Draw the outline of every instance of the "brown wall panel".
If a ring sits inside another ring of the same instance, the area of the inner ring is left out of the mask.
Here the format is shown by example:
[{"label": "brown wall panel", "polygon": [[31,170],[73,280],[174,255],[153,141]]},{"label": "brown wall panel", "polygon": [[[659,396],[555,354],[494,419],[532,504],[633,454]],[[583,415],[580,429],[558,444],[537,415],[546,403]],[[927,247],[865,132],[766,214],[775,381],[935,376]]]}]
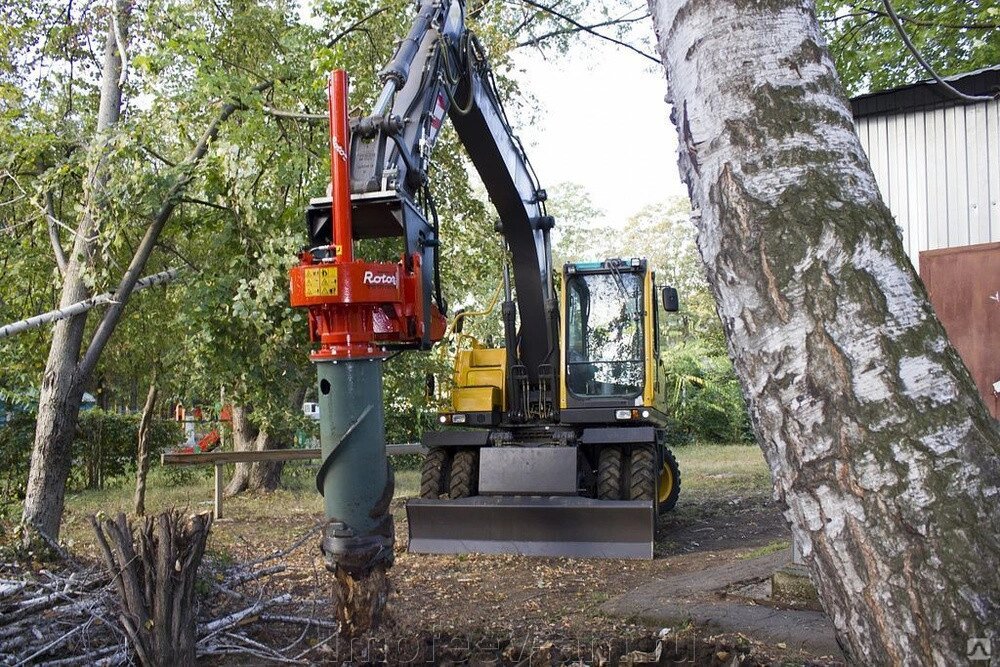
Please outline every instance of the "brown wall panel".
[{"label": "brown wall panel", "polygon": [[1000,418],[1000,402],[993,392],[993,383],[1000,380],[1000,273],[1000,242],[920,252],[920,275],[928,290],[931,301],[953,344],[967,366],[986,404],[995,418]]}]

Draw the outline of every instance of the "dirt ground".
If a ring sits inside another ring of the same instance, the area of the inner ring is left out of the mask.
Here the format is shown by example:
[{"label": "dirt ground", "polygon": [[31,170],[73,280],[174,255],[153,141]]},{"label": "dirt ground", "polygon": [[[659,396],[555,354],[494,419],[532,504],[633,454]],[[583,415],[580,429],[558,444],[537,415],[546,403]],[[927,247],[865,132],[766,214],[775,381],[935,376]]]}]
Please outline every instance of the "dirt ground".
[{"label": "dirt ground", "polygon": [[[773,552],[788,546],[788,529],[766,491],[752,490],[709,493],[701,490],[686,494],[675,512],[667,515],[657,531],[654,561],[582,560],[501,556],[430,556],[405,553],[407,531],[403,498],[393,502],[397,534],[396,563],[389,573],[393,588],[383,628],[377,633],[347,642],[328,641],[310,657],[337,664],[411,663],[454,664],[610,664],[628,658],[623,664],[655,664],[652,653],[659,637],[665,637],[658,664],[723,664],[826,663],[823,659],[779,646],[769,646],[739,634],[715,635],[696,627],[654,628],[636,619],[613,616],[600,610],[603,603],[652,579]],[[313,541],[280,560],[289,568],[265,581],[261,594],[271,596],[289,591],[300,603],[295,613],[331,619],[329,580]],[[244,550],[258,554],[269,546],[259,542],[261,533],[239,515],[221,522]],[[301,628],[275,626],[257,629],[254,638],[271,646],[294,640]],[[318,513],[286,518],[286,528],[307,530]],[[331,632],[316,630],[313,642],[322,642]]]},{"label": "dirt ground", "polygon": [[[768,473],[755,447],[706,446],[677,452],[685,475],[678,507],[662,519],[656,535],[654,561],[546,559],[509,556],[431,556],[406,553],[405,497],[393,500],[397,539],[395,564],[389,573],[392,589],[383,626],[377,633],[348,642],[334,637],[332,629],[263,619],[240,629],[245,636],[271,648],[288,649],[282,654],[328,664],[600,665],[625,664],[830,664],[832,660],[738,633],[720,634],[686,623],[668,629],[602,610],[607,602],[649,581],[770,554],[788,548],[790,532],[770,497]],[[214,524],[205,561],[208,578],[234,564],[252,561],[283,550],[321,523],[322,513],[308,470],[301,470],[302,488],[259,496],[240,497],[226,504],[226,517]],[[199,613],[201,620],[218,618],[260,600],[291,592],[294,601],[269,612],[332,621],[332,576],[325,571],[315,532],[301,546],[266,563],[285,565],[284,571],[240,587],[241,599],[210,594]],[[76,554],[96,555],[86,518],[97,510],[112,513],[129,506],[127,490],[70,497],[62,536]],[[204,479],[184,486],[166,486],[154,492],[150,512],[174,506],[207,511],[210,482]],[[396,481],[401,497],[413,492],[415,472],[401,472]],[[273,664],[242,656],[212,659],[209,664]]]}]

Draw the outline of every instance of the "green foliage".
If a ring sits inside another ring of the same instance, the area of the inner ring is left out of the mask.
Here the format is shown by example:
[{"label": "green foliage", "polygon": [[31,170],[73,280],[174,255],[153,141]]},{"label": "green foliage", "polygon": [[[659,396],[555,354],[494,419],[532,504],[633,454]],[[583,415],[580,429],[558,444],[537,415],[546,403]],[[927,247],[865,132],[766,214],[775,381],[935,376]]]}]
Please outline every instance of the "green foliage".
[{"label": "green foliage", "polygon": [[[95,294],[115,287],[147,225],[178,178],[186,175],[183,161],[225,101],[238,100],[242,108],[223,126],[176,208],[144,273],[182,267],[180,280],[136,295],[96,369],[91,392],[112,409],[136,411],[152,378],[167,401],[214,405],[221,397],[251,407],[256,425],[285,431],[302,425],[301,391],[316,386],[304,313],[287,306],[287,270],[306,240],[302,213],[309,199],[326,191],[329,146],[324,126],[271,115],[269,108],[312,114],[325,109],[325,81],[330,68],[344,67],[352,76],[351,107],[354,115],[370,108],[380,87],[377,74],[414,18],[411,1],[320,0],[303,8],[287,0],[150,1],[134,8],[127,23],[128,52],[123,115],[109,140],[107,184],[86,282]],[[99,58],[106,35],[108,3],[70,4],[49,0],[9,0],[0,13],[0,196],[0,322],[12,322],[56,307],[62,287],[43,210],[49,197],[63,247],[69,247],[82,209],[98,100]],[[469,163],[451,127],[445,127],[432,159],[431,186],[441,217],[443,290],[452,307],[483,308],[499,281],[504,249],[493,229],[494,210],[470,184]],[[513,118],[532,112],[516,109],[520,96],[509,52],[527,42],[555,52],[563,50],[572,36],[565,23],[548,12],[502,3],[480,3],[469,7],[469,21],[484,43]],[[435,407],[424,396],[424,374],[451,375],[447,344],[438,353],[406,353],[387,363],[385,379],[389,441],[413,441],[431,420]],[[114,416],[84,416],[73,481],[98,486],[128,468],[124,454],[135,450],[129,423]],[[52,330],[44,328],[0,341],[0,397],[31,396],[39,385]],[[627,10],[621,2],[589,3],[564,2],[558,11],[593,23]],[[497,313],[468,322],[467,330],[480,338],[500,340]],[[88,334],[102,314],[100,308],[89,315]],[[24,457],[31,437],[9,454]],[[254,91],[263,80],[275,82],[265,93]],[[610,35],[630,23],[605,27]]]},{"label": "green foliage", "polygon": [[[95,409],[81,414],[73,451],[75,463],[70,485],[76,488],[99,489],[119,483],[125,475],[134,471],[136,458],[140,414],[124,414]],[[155,457],[163,450],[177,446],[183,439],[180,427],[177,422],[170,420],[152,420],[150,427],[150,456]]]},{"label": "green foliage", "polygon": [[13,519],[19,510],[24,496],[28,468],[35,427],[34,415],[20,411],[9,415],[5,426],[0,426],[0,521]]},{"label": "green foliage", "polygon": [[[863,0],[845,3],[838,0],[819,0],[817,10],[823,31],[842,81],[851,95],[885,89],[931,78],[905,47],[879,0]],[[994,2],[958,0],[894,0],[892,4],[917,48],[934,68],[943,76],[971,71],[1000,63],[1000,40],[996,37],[1000,26],[1000,7]]]},{"label": "green foliage", "polygon": [[[73,446],[74,465],[69,485],[73,489],[97,489],[118,485],[135,470],[140,414],[123,414],[95,409],[81,414],[76,439]],[[35,426],[35,415],[27,411],[16,411],[8,417],[7,424],[0,427],[0,519],[11,519],[18,511],[24,496]],[[174,447],[183,439],[179,425],[173,420],[155,420],[151,422],[150,441],[150,455],[155,458],[161,451]]]},{"label": "green foliage", "polygon": [[754,442],[744,400],[730,360],[724,352],[697,341],[674,346],[665,351],[663,359],[665,368],[669,411],[675,423],[672,430],[681,440],[722,443]]}]

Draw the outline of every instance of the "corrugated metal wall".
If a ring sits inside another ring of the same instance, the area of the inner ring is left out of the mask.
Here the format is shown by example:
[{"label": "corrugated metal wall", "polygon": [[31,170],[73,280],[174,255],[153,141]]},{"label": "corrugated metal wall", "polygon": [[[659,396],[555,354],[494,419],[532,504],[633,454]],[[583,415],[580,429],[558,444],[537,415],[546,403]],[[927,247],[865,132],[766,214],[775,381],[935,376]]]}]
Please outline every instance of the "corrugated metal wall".
[{"label": "corrugated metal wall", "polygon": [[883,197],[888,204],[901,228],[905,246],[912,262],[917,266],[920,251],[1000,241],[1000,100],[975,104],[881,116],[867,116],[856,120],[856,127],[863,146],[868,155]]}]

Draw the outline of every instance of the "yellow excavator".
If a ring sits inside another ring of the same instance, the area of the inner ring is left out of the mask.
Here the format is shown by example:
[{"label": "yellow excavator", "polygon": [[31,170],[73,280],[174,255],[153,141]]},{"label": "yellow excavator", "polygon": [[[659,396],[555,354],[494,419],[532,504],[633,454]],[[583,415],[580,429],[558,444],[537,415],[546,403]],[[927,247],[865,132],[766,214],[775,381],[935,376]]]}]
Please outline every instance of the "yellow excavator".
[{"label": "yellow excavator", "polygon": [[[657,515],[675,506],[681,475],[666,442],[667,416],[658,324],[665,312],[678,310],[678,292],[660,284],[644,259],[630,257],[564,265],[557,294],[551,248],[552,217],[546,213],[546,197],[507,118],[484,49],[465,24],[463,0],[423,0],[410,31],[381,75],[383,87],[370,116],[348,119],[346,72],[335,71],[330,82],[331,196],[312,200],[306,212],[309,242],[291,273],[291,304],[307,308],[317,370],[323,460],[317,480],[328,520],[321,545],[329,567],[360,575],[393,560],[394,528],[389,510],[394,479],[385,454],[382,361],[402,349],[429,349],[445,335],[447,310],[439,277],[439,223],[427,179],[431,155],[446,115],[486,186],[510,260],[502,276],[504,346],[491,349],[474,340],[457,353],[450,409],[439,416],[439,429],[422,435],[428,452],[422,469],[420,498],[407,502],[409,551],[425,553],[511,553],[552,556],[651,558]],[[398,261],[370,261],[355,257],[356,240],[396,238],[400,244]]]}]

